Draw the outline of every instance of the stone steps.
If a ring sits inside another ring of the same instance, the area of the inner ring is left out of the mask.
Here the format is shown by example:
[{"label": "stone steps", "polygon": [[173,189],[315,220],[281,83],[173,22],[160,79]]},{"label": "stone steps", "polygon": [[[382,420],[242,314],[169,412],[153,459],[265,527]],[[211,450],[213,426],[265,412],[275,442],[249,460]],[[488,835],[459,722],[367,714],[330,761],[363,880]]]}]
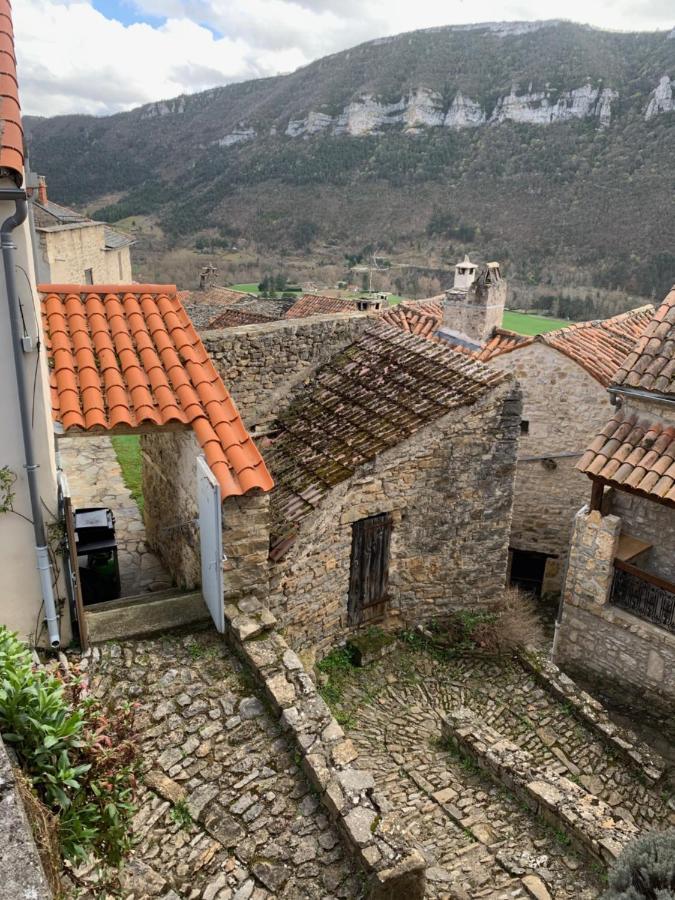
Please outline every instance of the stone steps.
[{"label": "stone steps", "polygon": [[86,608],[85,615],[91,644],[96,644],[111,640],[142,637],[185,627],[209,623],[211,618],[200,591],[181,593],[174,589],[153,593],[149,593],[101,604]]}]

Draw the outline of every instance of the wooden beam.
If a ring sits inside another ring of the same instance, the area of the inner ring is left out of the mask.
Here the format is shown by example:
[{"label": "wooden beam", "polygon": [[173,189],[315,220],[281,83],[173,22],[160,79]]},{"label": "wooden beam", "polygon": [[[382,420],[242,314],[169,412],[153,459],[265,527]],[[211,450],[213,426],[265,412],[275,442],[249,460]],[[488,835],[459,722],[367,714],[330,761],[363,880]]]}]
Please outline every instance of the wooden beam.
[{"label": "wooden beam", "polygon": [[190,425],[177,422],[173,422],[162,425],[156,425],[152,423],[145,423],[137,427],[123,426],[118,426],[112,429],[98,427],[90,429],[80,429],[74,428],[61,432],[54,432],[57,439],[64,438],[85,438],[106,436],[110,437],[118,435],[141,435],[171,433],[180,433],[192,430]]},{"label": "wooden beam", "polygon": [[590,503],[590,509],[593,510],[602,511],[602,503],[604,492],[604,483],[593,479],[592,483],[592,487]]}]

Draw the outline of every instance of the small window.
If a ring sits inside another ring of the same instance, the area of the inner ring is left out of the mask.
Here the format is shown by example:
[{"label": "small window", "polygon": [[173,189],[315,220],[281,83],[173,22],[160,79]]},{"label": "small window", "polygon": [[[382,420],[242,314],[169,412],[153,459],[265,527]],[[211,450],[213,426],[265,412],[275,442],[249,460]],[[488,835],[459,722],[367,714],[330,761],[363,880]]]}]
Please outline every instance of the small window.
[{"label": "small window", "polygon": [[118,255],[118,266],[119,278],[121,282],[123,279],[123,272],[122,255],[120,252]]},{"label": "small window", "polygon": [[521,420],[520,423],[520,433],[524,435],[530,434],[529,433],[529,421],[527,420]]},{"label": "small window", "polygon": [[87,268],[84,273],[85,279],[85,283],[88,284],[93,285],[94,281],[93,276],[93,268]]}]

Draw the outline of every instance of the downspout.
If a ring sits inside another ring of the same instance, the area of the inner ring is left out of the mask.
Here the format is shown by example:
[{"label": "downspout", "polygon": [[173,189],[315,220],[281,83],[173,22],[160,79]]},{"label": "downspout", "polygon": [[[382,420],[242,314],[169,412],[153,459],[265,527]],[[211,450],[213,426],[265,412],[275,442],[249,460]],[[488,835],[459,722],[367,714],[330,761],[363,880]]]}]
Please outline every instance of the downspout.
[{"label": "downspout", "polygon": [[0,200],[15,200],[15,213],[4,221],[0,229],[0,245],[2,252],[5,282],[8,300],[15,372],[24,447],[25,465],[29,489],[36,548],[37,562],[48,634],[50,644],[54,649],[60,646],[59,620],[53,590],[51,569],[37,476],[38,465],[35,460],[30,409],[30,398],[22,354],[22,341],[23,331],[15,275],[15,246],[11,233],[27,219],[28,210],[25,190],[0,190]]}]

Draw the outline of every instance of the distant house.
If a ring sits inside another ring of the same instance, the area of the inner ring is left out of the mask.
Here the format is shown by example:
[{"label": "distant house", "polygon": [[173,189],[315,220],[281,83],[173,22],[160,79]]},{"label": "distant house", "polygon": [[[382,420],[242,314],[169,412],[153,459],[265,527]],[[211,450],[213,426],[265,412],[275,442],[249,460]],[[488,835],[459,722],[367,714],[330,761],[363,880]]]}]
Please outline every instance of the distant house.
[{"label": "distant house", "polygon": [[40,175],[37,189],[32,191],[30,202],[35,238],[37,278],[42,283],[77,284],[127,284],[132,282],[132,271],[130,249],[134,242],[132,238],[102,222],[93,220],[48,198],[46,179]]},{"label": "distant house", "polygon": [[592,440],[576,467],[592,481],[590,503],[577,514],[571,543],[562,610],[554,648],[556,661],[572,671],[602,682],[604,689],[623,700],[637,700],[643,708],[666,709],[671,716],[675,697],[675,287],[657,310],[649,326],[611,380],[609,391],[616,410]]}]

